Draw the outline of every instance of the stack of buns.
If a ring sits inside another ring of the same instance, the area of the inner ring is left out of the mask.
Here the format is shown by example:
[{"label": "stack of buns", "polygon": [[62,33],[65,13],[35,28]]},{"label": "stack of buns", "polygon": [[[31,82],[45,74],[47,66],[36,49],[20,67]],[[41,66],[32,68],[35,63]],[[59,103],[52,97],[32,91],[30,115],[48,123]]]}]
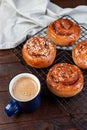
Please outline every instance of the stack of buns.
[{"label": "stack of buns", "polygon": [[[68,46],[74,44],[79,38],[81,34],[81,30],[79,25],[70,20],[66,18],[59,18],[59,19],[49,24],[47,28],[47,35],[50,40],[49,40],[43,36],[37,36],[33,37],[26,41],[26,42],[23,46],[22,50],[22,54],[23,58],[28,65],[32,67],[39,68],[45,68],[49,66],[54,62],[56,55],[56,45],[63,46]],[[77,65],[74,65],[66,63],[58,63],[51,67],[48,72],[47,75],[46,80],[48,89],[54,94],[60,97],[71,97],[79,93],[83,89],[84,83],[84,77],[82,72],[81,69],[87,69],[87,40],[85,40],[78,43],[77,44],[72,50],[72,58],[74,62]],[[52,40],[52,44],[51,42]]]}]

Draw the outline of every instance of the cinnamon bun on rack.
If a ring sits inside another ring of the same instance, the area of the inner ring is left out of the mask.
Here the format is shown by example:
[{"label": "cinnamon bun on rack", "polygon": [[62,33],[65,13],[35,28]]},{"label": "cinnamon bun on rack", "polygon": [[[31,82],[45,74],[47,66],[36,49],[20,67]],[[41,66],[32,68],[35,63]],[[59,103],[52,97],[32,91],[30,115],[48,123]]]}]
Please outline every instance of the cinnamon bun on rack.
[{"label": "cinnamon bun on rack", "polygon": [[81,32],[80,26],[77,24],[66,18],[60,18],[55,21],[49,24],[47,30],[47,34],[50,39],[55,43],[58,45],[62,46],[66,46],[71,45],[79,39]]},{"label": "cinnamon bun on rack", "polygon": [[23,46],[22,50],[22,54],[23,58],[27,64],[33,67],[38,68],[44,68],[50,66],[53,62],[56,56],[56,46],[50,42],[49,43],[48,39],[42,36],[37,36],[33,37],[26,41],[26,42]]},{"label": "cinnamon bun on rack", "polygon": [[60,97],[71,97],[75,95],[81,91],[84,85],[84,78],[82,73],[80,69],[76,66],[71,64],[65,63],[59,63],[57,64],[56,64],[52,67],[51,68],[48,73],[47,76],[47,80],[46,78],[48,88],[52,93]]},{"label": "cinnamon bun on rack", "polygon": [[83,69],[87,69],[87,40],[84,40],[80,42],[72,49],[72,56],[73,60],[77,66],[78,66]]}]

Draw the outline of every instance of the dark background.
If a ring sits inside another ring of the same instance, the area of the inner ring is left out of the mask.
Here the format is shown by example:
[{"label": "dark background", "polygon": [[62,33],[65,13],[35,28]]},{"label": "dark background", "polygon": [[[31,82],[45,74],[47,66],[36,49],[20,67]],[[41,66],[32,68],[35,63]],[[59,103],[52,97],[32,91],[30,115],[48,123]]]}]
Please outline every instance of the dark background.
[{"label": "dark background", "polygon": [[58,5],[63,8],[68,7],[72,7],[73,8],[79,5],[87,5],[87,0],[52,0],[50,1]]}]

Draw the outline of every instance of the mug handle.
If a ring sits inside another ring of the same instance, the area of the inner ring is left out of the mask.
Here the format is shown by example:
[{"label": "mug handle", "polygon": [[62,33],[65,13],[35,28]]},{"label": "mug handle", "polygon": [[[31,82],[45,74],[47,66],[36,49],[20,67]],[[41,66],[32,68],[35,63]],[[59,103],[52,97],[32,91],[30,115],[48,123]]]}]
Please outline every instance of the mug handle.
[{"label": "mug handle", "polygon": [[18,102],[16,100],[12,99],[5,107],[4,109],[5,113],[9,116],[11,116],[18,112],[20,108]]}]

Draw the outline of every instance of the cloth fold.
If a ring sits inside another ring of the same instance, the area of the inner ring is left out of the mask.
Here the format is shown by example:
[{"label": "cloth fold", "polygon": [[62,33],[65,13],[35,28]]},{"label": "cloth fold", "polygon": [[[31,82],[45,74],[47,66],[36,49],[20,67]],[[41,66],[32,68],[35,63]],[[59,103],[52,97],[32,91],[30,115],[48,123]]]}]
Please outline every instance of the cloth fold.
[{"label": "cloth fold", "polygon": [[31,0],[33,1],[27,0],[0,0],[0,49],[8,49],[13,48],[17,46],[23,41],[25,40],[26,36],[27,35],[31,35],[31,36],[37,32],[41,29],[45,27],[51,22],[57,19],[60,15],[64,15],[66,14],[71,16],[78,22],[84,26],[87,27],[87,6],[85,5],[78,6],[74,8],[62,8],[54,4],[48,0]]}]

